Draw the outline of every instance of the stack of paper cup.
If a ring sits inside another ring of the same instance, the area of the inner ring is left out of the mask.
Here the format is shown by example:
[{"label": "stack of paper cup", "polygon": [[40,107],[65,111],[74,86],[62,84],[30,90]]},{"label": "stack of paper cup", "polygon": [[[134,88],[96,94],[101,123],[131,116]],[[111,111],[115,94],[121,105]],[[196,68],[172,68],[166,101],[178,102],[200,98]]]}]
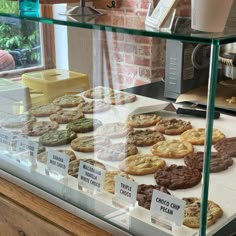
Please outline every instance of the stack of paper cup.
[{"label": "stack of paper cup", "polygon": [[233,1],[234,0],[191,0],[191,7],[192,21],[191,25],[193,29],[206,32],[220,32],[224,31],[224,28],[231,8]]}]

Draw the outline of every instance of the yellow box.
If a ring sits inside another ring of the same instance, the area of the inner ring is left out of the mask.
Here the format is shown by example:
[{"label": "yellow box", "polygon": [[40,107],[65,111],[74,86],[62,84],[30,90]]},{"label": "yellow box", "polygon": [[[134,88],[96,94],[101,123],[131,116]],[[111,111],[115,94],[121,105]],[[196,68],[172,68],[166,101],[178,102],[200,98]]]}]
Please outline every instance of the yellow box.
[{"label": "yellow box", "polygon": [[89,83],[88,76],[85,74],[65,70],[57,69],[50,69],[41,71],[25,73],[22,76],[22,83],[31,89],[31,97],[33,105],[39,105],[49,103],[57,97],[62,96],[66,94],[74,94],[79,93],[88,89],[89,89]]}]

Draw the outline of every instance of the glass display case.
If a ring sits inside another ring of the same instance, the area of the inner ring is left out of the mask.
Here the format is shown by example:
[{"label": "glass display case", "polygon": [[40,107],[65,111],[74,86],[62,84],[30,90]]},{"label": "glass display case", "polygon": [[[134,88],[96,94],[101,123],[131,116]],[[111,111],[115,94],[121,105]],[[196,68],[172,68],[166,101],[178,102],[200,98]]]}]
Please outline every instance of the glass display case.
[{"label": "glass display case", "polygon": [[[173,32],[159,32],[145,26],[145,15],[120,9],[100,10],[103,15],[88,17],[70,16],[64,15],[73,5],[61,4],[41,5],[40,15],[1,12],[0,35],[1,53],[0,57],[1,91],[0,110],[0,159],[1,177],[19,179],[19,186],[23,182],[60,200],[60,206],[66,209],[69,204],[75,209],[81,209],[111,227],[110,231],[125,235],[216,235],[235,218],[236,185],[234,179],[236,168],[233,159],[235,155],[235,103],[236,89],[232,79],[223,75],[223,59],[219,56],[225,45],[236,42],[235,32],[231,29],[222,33],[205,33],[191,29],[190,17],[176,18]],[[190,103],[174,103],[177,96],[186,92],[196,96],[190,102],[203,105],[200,110],[193,108],[187,110],[188,114],[177,114]],[[185,65],[195,63],[200,66],[186,68]],[[215,105],[222,109],[220,116],[215,110]],[[204,117],[193,117],[194,112],[199,113]],[[233,70],[233,62],[226,65]],[[195,93],[195,89],[202,91],[201,95]]]}]

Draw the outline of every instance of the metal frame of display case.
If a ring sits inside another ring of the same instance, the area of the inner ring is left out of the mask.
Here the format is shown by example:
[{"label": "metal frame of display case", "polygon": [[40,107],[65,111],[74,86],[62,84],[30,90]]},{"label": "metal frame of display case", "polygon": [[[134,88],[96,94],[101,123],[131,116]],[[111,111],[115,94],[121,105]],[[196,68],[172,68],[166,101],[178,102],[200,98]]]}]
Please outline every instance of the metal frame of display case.
[{"label": "metal frame of display case", "polygon": [[[207,103],[206,135],[206,139],[204,155],[204,163],[202,195],[201,227],[200,225],[199,235],[202,236],[206,235],[206,223],[207,217],[206,213],[208,197],[209,181],[210,154],[212,141],[211,140],[213,128],[213,117],[215,106],[215,99],[217,78],[218,66],[218,57],[221,44],[236,42],[236,31],[235,34],[202,34],[198,32],[191,32],[188,34],[174,34],[163,32],[158,32],[143,28],[137,28],[119,27],[111,25],[90,23],[90,19],[77,17],[77,21],[67,19],[62,15],[58,15],[53,18],[47,18],[47,16],[30,16],[0,13],[1,16],[17,18],[24,20],[36,21],[47,24],[55,24],[68,26],[106,31],[136,35],[140,35],[150,37],[155,37],[164,39],[179,40],[185,42],[189,42],[205,44],[209,44],[211,48],[210,64]],[[35,180],[39,179],[32,176],[30,181],[28,177],[16,166],[9,167],[8,163],[3,161],[4,157],[1,164],[1,168],[12,174],[16,172],[16,176],[21,178],[32,184],[36,181],[36,186],[40,186],[40,188],[44,189],[42,182],[48,183],[48,179],[37,181]],[[70,192],[71,196],[75,196],[69,188],[65,190],[63,186],[60,186],[54,183],[54,188],[61,188],[62,194],[65,199],[59,201],[67,201],[67,195],[63,195],[64,190]],[[11,177],[2,171],[1,176],[16,182],[16,178]],[[92,209],[86,209],[84,210],[92,213]],[[69,200],[73,202],[75,200],[71,199]],[[35,192],[35,188],[31,191]],[[51,192],[55,192],[52,188]],[[58,189],[54,194],[58,193]],[[28,175],[29,173],[25,170]]]}]

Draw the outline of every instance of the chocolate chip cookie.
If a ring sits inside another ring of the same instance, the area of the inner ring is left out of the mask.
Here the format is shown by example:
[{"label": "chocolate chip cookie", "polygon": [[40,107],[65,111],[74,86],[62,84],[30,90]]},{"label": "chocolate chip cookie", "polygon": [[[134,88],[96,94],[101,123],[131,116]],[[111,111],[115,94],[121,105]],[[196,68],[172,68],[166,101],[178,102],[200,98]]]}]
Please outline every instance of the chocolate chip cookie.
[{"label": "chocolate chip cookie", "polygon": [[74,121],[84,117],[84,114],[82,112],[74,110],[61,110],[49,116],[49,118],[51,121],[55,121],[60,124],[66,124],[72,121]]},{"label": "chocolate chip cookie", "polygon": [[52,104],[59,106],[63,108],[67,108],[74,107],[81,103],[82,102],[84,102],[84,98],[80,96],[70,95],[64,95],[66,96],[59,97],[53,100]]},{"label": "chocolate chip cookie", "polygon": [[144,128],[152,126],[154,126],[161,118],[158,114],[154,113],[147,113],[143,114],[139,114],[129,115],[127,120],[127,124],[134,128]]},{"label": "chocolate chip cookie", "polygon": [[114,105],[119,105],[129,103],[135,102],[137,98],[138,97],[134,94],[132,94],[121,92],[117,92],[115,93],[114,93],[108,96],[105,96],[104,101],[109,104]]},{"label": "chocolate chip cookie", "polygon": [[144,129],[146,130],[136,130],[129,132],[127,139],[128,139],[128,143],[131,143],[137,146],[141,147],[146,146],[150,146],[160,141],[165,140],[165,138],[162,134],[157,131],[149,129]]},{"label": "chocolate chip cookie", "polygon": [[50,105],[41,105],[32,107],[29,111],[29,114],[33,115],[37,117],[45,117],[50,115],[62,109],[60,106],[52,104],[48,104]]},{"label": "chocolate chip cookie", "polygon": [[18,115],[8,115],[5,119],[1,120],[1,126],[5,127],[6,128],[20,128],[30,122],[32,122],[36,121],[36,117],[32,115],[25,114],[22,114]]},{"label": "chocolate chip cookie", "polygon": [[161,120],[157,122],[156,126],[156,130],[164,134],[169,135],[177,135],[181,134],[185,131],[192,128],[192,126],[190,122],[188,121],[184,121],[180,119],[176,119],[175,118],[171,119],[161,119]]},{"label": "chocolate chip cookie", "polygon": [[77,110],[82,112],[86,114],[90,114],[103,112],[108,110],[110,109],[110,105],[102,101],[92,101],[90,102],[85,102],[81,103],[77,106]]},{"label": "chocolate chip cookie", "polygon": [[102,87],[98,87],[90,89],[86,91],[85,91],[83,95],[88,98],[95,99],[102,99],[106,96],[111,95],[114,93],[114,90],[110,88]]}]

